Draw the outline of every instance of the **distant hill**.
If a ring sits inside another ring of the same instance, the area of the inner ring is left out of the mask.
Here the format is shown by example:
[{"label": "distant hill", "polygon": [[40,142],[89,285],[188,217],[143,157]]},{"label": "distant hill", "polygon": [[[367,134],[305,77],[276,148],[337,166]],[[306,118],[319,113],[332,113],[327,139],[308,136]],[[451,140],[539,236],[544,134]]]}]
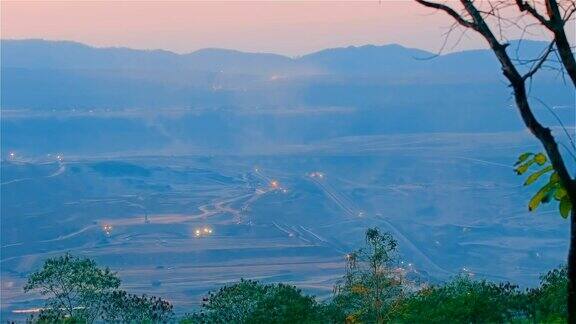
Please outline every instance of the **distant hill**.
[{"label": "distant hill", "polygon": [[[292,74],[375,74],[385,72],[405,72],[425,68],[436,68],[440,62],[444,69],[493,66],[496,62],[491,52],[487,50],[466,51],[437,56],[432,53],[417,49],[407,48],[397,44],[378,46],[374,45],[356,46],[328,49],[296,58],[266,53],[249,53],[224,49],[203,49],[187,54],[179,54],[162,50],[137,50],[119,47],[101,48],[92,47],[79,43],[67,41],[51,41],[32,39],[28,40],[2,40],[2,66],[6,68],[47,69],[183,69],[195,71],[247,74],[277,74],[282,72]],[[524,41],[521,46],[521,54],[529,53],[532,58],[547,44],[542,42],[532,41]],[[511,48],[516,48],[519,43],[513,42]]]},{"label": "distant hill", "polygon": [[298,63],[289,58],[281,55],[261,53],[246,53],[234,50],[218,49],[205,49],[182,55],[162,50],[137,50],[117,47],[109,48],[97,48],[74,42],[66,41],[22,40],[2,40],[2,66],[7,68],[48,69],[127,69],[174,70],[185,69],[195,71],[253,74],[272,73],[276,70],[298,69]]},{"label": "distant hill", "polygon": [[[237,151],[296,145],[342,137],[425,132],[491,132],[523,129],[512,101],[510,91],[491,52],[486,50],[467,51],[437,56],[425,51],[394,45],[350,47],[329,49],[296,58],[272,54],[250,53],[219,49],[207,49],[181,55],[165,51],[146,51],[121,48],[95,48],[76,43],[35,40],[6,41],[2,42],[1,95],[2,116],[2,146],[42,154],[57,152],[113,152],[155,150],[212,150]],[[565,107],[554,111],[566,125],[574,125],[574,90],[554,74],[539,74],[529,94],[543,100],[551,107]],[[555,117],[544,107],[534,101],[536,114],[548,125],[558,124]],[[524,42],[520,54],[534,58],[544,43]],[[516,42],[508,48],[515,51]]]},{"label": "distant hill", "polygon": [[432,53],[416,49],[407,48],[396,44],[380,46],[370,45],[357,47],[353,46],[342,48],[327,49],[304,56],[299,60],[320,67],[328,73],[351,74],[370,74],[390,72],[406,72],[414,69],[415,65],[424,65],[423,59],[433,57]]},{"label": "distant hill", "polygon": [[[427,101],[438,93],[438,89],[428,91],[427,87],[433,87],[467,84],[479,84],[479,93],[487,86],[502,84],[498,64],[489,50],[467,51],[436,56],[432,53],[395,44],[379,46],[372,45],[329,49],[296,58],[264,53],[250,53],[221,49],[206,49],[187,54],[178,54],[161,50],[137,50],[125,48],[97,48],[69,41],[23,40],[2,40],[2,107],[10,109],[63,109],[89,107],[123,108],[130,107],[158,108],[167,107],[214,107],[236,105],[279,106],[300,106],[313,105],[350,106],[381,105],[393,101],[402,102],[407,100],[393,95],[418,90],[420,99],[412,97],[414,105],[421,99]],[[519,52],[533,58],[547,44],[540,42],[524,41]],[[550,74],[539,77],[549,83],[561,82],[556,76]],[[404,87],[400,92],[392,89],[399,86]],[[515,41],[510,48],[515,49],[519,43]],[[417,86],[412,90],[405,87]]]}]

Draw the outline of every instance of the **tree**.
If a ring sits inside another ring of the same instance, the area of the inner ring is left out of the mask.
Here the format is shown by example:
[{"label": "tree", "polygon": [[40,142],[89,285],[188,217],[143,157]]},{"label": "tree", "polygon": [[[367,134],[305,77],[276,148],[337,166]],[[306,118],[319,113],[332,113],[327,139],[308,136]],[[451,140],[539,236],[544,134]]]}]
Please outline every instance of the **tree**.
[{"label": "tree", "polygon": [[25,292],[34,290],[45,296],[49,296],[44,309],[39,314],[40,320],[53,321],[60,321],[66,318],[72,318],[89,323],[94,322],[99,316],[106,299],[107,294],[118,288],[121,280],[107,268],[99,269],[94,261],[86,258],[79,258],[68,254],[64,255],[46,260],[41,270],[30,275],[24,288]]},{"label": "tree", "polygon": [[302,294],[301,290],[293,286],[284,284],[262,284],[257,281],[242,279],[240,282],[220,288],[217,292],[211,293],[205,298],[201,310],[184,318],[180,323],[315,323],[322,322],[322,306],[317,303],[314,297]]},{"label": "tree", "polygon": [[566,299],[567,279],[567,269],[565,266],[550,271],[545,275],[541,276],[541,281],[540,286],[527,291],[528,307],[528,312],[530,317],[534,322],[541,323],[558,323],[565,322],[567,315]]},{"label": "tree", "polygon": [[398,308],[405,292],[403,269],[399,268],[397,264],[397,243],[389,233],[381,233],[376,227],[366,230],[366,246],[354,252],[347,255],[347,269],[346,274],[341,284],[335,287],[335,296],[332,302],[333,309],[340,310],[346,321],[353,322],[357,321],[381,323],[388,322]]},{"label": "tree", "polygon": [[301,290],[291,285],[283,284],[279,284],[270,289],[269,296],[260,301],[257,306],[247,319],[247,323],[318,323],[322,322],[322,306],[318,304],[312,296],[303,295]]},{"label": "tree", "polygon": [[[486,41],[500,63],[503,74],[508,81],[513,91],[517,109],[525,125],[530,131],[541,143],[558,178],[558,182],[565,190],[572,207],[576,205],[576,179],[572,178],[567,168],[557,142],[550,129],[542,125],[533,113],[528,97],[526,83],[542,68],[552,52],[557,52],[564,70],[568,73],[573,84],[576,88],[576,65],[573,53],[567,38],[565,29],[568,22],[576,11],[576,0],[544,0],[545,15],[541,13],[543,7],[534,1],[516,0],[500,0],[486,1],[479,4],[473,0],[459,0],[460,7],[456,9],[452,6],[442,3],[425,0],[414,0],[419,4],[442,11],[454,19],[457,25],[477,33]],[[531,60],[532,64],[527,72],[521,73],[518,64],[511,57],[506,49],[508,45],[501,33],[495,34],[491,26],[495,25],[499,32],[504,28],[503,22],[509,25],[517,24],[513,19],[508,19],[500,14],[501,10],[516,8],[521,15],[532,19],[542,27],[551,32],[551,39],[550,44],[537,60]],[[569,314],[568,319],[570,323],[576,323],[576,208],[572,208],[570,220],[570,246],[568,256],[568,278],[567,299]]]},{"label": "tree", "polygon": [[551,0],[545,0],[546,13],[547,17],[543,15],[538,11],[534,2],[531,3],[525,0],[515,0],[515,4],[521,12],[526,12],[549,31],[553,34],[553,41],[556,46],[560,58],[563,65],[570,77],[576,87],[576,63],[573,52],[567,37],[565,29],[567,23],[576,11],[576,2],[572,0],[565,1]]},{"label": "tree", "polygon": [[143,295],[141,296],[130,294],[125,291],[120,290],[109,293],[106,297],[106,302],[103,307],[102,319],[106,322],[113,323],[168,323],[172,321],[174,316],[173,310],[173,306],[168,302],[159,297]]},{"label": "tree", "polygon": [[42,269],[30,275],[24,288],[25,292],[38,291],[41,295],[48,296],[44,307],[33,321],[43,323],[91,323],[102,320],[106,322],[137,323],[160,323],[169,322],[173,319],[172,304],[158,297],[141,296],[133,295],[119,289],[121,280],[107,268],[99,268],[93,260],[73,256],[68,253],[62,256],[47,259],[44,263]]},{"label": "tree", "polygon": [[409,297],[404,301],[396,321],[408,323],[504,323],[526,316],[521,292],[515,286],[508,283],[500,284],[491,283],[486,281],[475,281],[466,275],[462,275],[443,285],[434,286],[423,289]]}]

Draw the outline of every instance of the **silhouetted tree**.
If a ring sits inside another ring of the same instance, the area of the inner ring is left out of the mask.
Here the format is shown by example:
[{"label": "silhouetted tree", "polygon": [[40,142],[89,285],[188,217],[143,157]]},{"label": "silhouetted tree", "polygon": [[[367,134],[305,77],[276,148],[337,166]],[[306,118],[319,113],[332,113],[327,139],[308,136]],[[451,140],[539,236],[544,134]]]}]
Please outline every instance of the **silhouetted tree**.
[{"label": "silhouetted tree", "polygon": [[[419,4],[445,12],[455,20],[456,24],[479,34],[488,44],[500,63],[503,73],[513,90],[516,106],[525,125],[530,131],[541,143],[557,176],[557,181],[565,190],[571,206],[570,225],[571,229],[568,259],[568,319],[570,323],[576,323],[576,179],[572,178],[567,168],[557,142],[549,128],[542,125],[533,113],[528,97],[526,84],[544,65],[549,59],[550,53],[558,53],[560,61],[576,88],[576,65],[574,56],[566,35],[566,29],[570,20],[576,11],[576,0],[545,0],[541,2],[521,0],[502,0],[484,1],[462,0],[444,3],[425,0],[414,0]],[[536,60],[530,60],[531,65],[527,72],[521,73],[519,67],[519,61],[513,60],[506,49],[508,44],[502,35],[501,31],[508,26],[515,26],[516,20],[508,18],[502,14],[503,10],[516,10],[520,16],[526,16],[550,32],[551,36],[550,44]]]}]

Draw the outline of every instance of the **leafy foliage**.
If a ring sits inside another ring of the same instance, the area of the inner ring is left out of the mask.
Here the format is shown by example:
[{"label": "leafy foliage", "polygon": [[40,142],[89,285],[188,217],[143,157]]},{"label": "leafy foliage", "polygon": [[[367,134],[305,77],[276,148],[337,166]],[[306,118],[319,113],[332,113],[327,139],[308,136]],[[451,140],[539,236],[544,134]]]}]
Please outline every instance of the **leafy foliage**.
[{"label": "leafy foliage", "polygon": [[397,243],[389,233],[382,233],[376,228],[367,229],[365,237],[366,241],[365,247],[347,255],[347,272],[342,282],[335,289],[336,293],[330,308],[337,321],[358,322],[374,322],[381,323],[387,321],[394,316],[405,293],[403,270],[397,266]]},{"label": "leafy foliage", "polygon": [[547,203],[553,200],[559,201],[559,211],[562,217],[567,218],[570,212],[573,207],[565,189],[560,182],[560,178],[553,168],[551,164],[548,163],[548,159],[544,153],[535,153],[527,152],[520,155],[515,165],[515,170],[518,175],[524,175],[531,167],[535,167],[536,171],[529,175],[524,184],[525,186],[533,184],[540,180],[544,175],[549,174],[548,181],[544,183],[536,193],[530,200],[528,206],[530,211],[537,209],[541,203]]},{"label": "leafy foliage", "polygon": [[417,323],[499,323],[508,322],[524,314],[522,294],[517,287],[508,283],[504,284],[497,284],[484,281],[474,281],[468,276],[459,276],[444,285],[426,288],[416,293],[405,300],[396,320],[402,322]]},{"label": "leafy foliage", "polygon": [[[477,281],[468,276],[459,276],[444,284],[426,287],[416,291],[412,282],[408,281],[397,264],[396,242],[391,235],[374,228],[366,231],[366,246],[347,256],[347,273],[335,289],[334,298],[327,303],[318,303],[313,296],[304,295],[296,286],[284,284],[264,284],[251,280],[243,280],[234,284],[225,286],[205,297],[201,310],[182,319],[181,323],[410,323],[492,323],[511,322],[564,323],[567,318],[567,270],[565,266],[551,271],[541,277],[541,286],[523,291],[510,283],[497,284],[481,280]],[[89,323],[101,321],[109,323],[169,323],[175,321],[172,305],[165,300],[152,296],[130,294],[118,289],[121,281],[108,269],[99,268],[93,260],[66,255],[48,259],[41,270],[31,275],[24,291],[34,290],[48,297],[45,308],[31,321],[39,323]]]},{"label": "leafy foliage", "polygon": [[62,256],[47,259],[41,270],[30,275],[24,288],[25,292],[36,291],[43,295],[48,297],[43,308],[37,316],[31,318],[31,322],[46,323],[91,323],[101,320],[108,322],[135,323],[155,323],[168,322],[173,318],[172,305],[166,301],[156,297],[140,296],[132,295],[118,289],[120,285],[120,279],[107,268],[99,268],[93,260],[73,256],[68,253]]},{"label": "leafy foliage", "polygon": [[102,317],[105,322],[126,323],[167,323],[172,321],[174,316],[173,307],[170,303],[158,297],[144,295],[140,296],[128,293],[124,291],[114,291],[107,296],[107,301],[103,308],[103,313]]},{"label": "leafy foliage", "polygon": [[24,288],[25,292],[33,290],[49,297],[44,308],[39,315],[39,319],[50,320],[61,320],[65,318],[74,318],[90,323],[97,319],[100,314],[108,293],[118,288],[121,280],[107,268],[101,270],[92,259],[74,257],[68,253],[64,255],[46,260],[41,270],[30,275]]},{"label": "leafy foliage", "polygon": [[539,287],[527,290],[528,308],[530,316],[534,322],[549,323],[565,323],[567,319],[567,267],[565,266],[550,271],[545,275],[541,277],[541,282]]},{"label": "leafy foliage", "polygon": [[190,315],[183,319],[180,323],[317,323],[322,321],[322,308],[312,296],[303,295],[300,289],[290,285],[282,284],[262,284],[256,281],[248,280],[242,280],[238,283],[220,288],[216,293],[210,293],[204,300],[201,311]]}]

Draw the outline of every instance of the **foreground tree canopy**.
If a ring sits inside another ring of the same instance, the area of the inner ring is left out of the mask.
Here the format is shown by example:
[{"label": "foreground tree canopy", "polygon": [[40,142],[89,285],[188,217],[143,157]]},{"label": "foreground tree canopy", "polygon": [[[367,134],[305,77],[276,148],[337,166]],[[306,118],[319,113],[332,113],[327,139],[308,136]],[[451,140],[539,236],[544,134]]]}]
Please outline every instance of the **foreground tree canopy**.
[{"label": "foreground tree canopy", "polygon": [[30,275],[24,288],[26,292],[35,291],[47,297],[45,304],[39,314],[30,320],[34,321],[51,323],[65,321],[70,322],[91,323],[99,321],[128,323],[161,322],[170,322],[173,318],[172,306],[169,302],[156,297],[140,296],[129,294],[119,289],[121,281],[109,268],[101,268],[92,260],[66,254],[64,255],[46,260],[41,270]]},{"label": "foreground tree canopy", "polygon": [[205,299],[201,311],[187,316],[181,323],[318,323],[323,321],[322,307],[312,296],[304,295],[301,290],[293,286],[284,284],[264,284],[250,280],[242,280],[238,283],[220,288],[217,292],[209,294]]},{"label": "foreground tree canopy", "polygon": [[293,286],[282,284],[264,284],[250,279],[226,286],[206,296],[200,310],[183,318],[180,323],[498,323],[511,322],[562,323],[567,319],[566,297],[567,273],[565,267],[554,270],[543,276],[539,287],[523,290],[510,283],[494,283],[483,280],[474,280],[469,274],[462,274],[445,283],[432,285],[409,279],[398,261],[397,244],[391,235],[373,228],[366,231],[365,246],[346,256],[346,273],[335,287],[333,297],[322,303]]},{"label": "foreground tree canopy", "polygon": [[400,266],[397,244],[391,235],[373,228],[366,231],[365,246],[347,255],[346,260],[346,272],[334,288],[334,295],[323,302],[292,285],[280,283],[268,284],[252,280],[244,280],[223,286],[217,291],[208,293],[199,309],[179,319],[175,317],[170,303],[158,297],[130,294],[120,289],[120,279],[107,268],[101,268],[92,260],[73,256],[68,254],[46,260],[41,270],[30,275],[25,290],[38,292],[47,297],[45,305],[41,312],[31,318],[31,322],[46,323],[91,323],[95,322],[118,323],[291,323],[502,323],[507,322],[564,323],[568,314],[566,304],[567,270],[565,266],[543,275],[539,287],[523,290],[510,283],[494,283],[483,280],[476,280],[468,274],[462,274],[445,283],[433,284],[422,282],[407,275],[407,271]]}]

